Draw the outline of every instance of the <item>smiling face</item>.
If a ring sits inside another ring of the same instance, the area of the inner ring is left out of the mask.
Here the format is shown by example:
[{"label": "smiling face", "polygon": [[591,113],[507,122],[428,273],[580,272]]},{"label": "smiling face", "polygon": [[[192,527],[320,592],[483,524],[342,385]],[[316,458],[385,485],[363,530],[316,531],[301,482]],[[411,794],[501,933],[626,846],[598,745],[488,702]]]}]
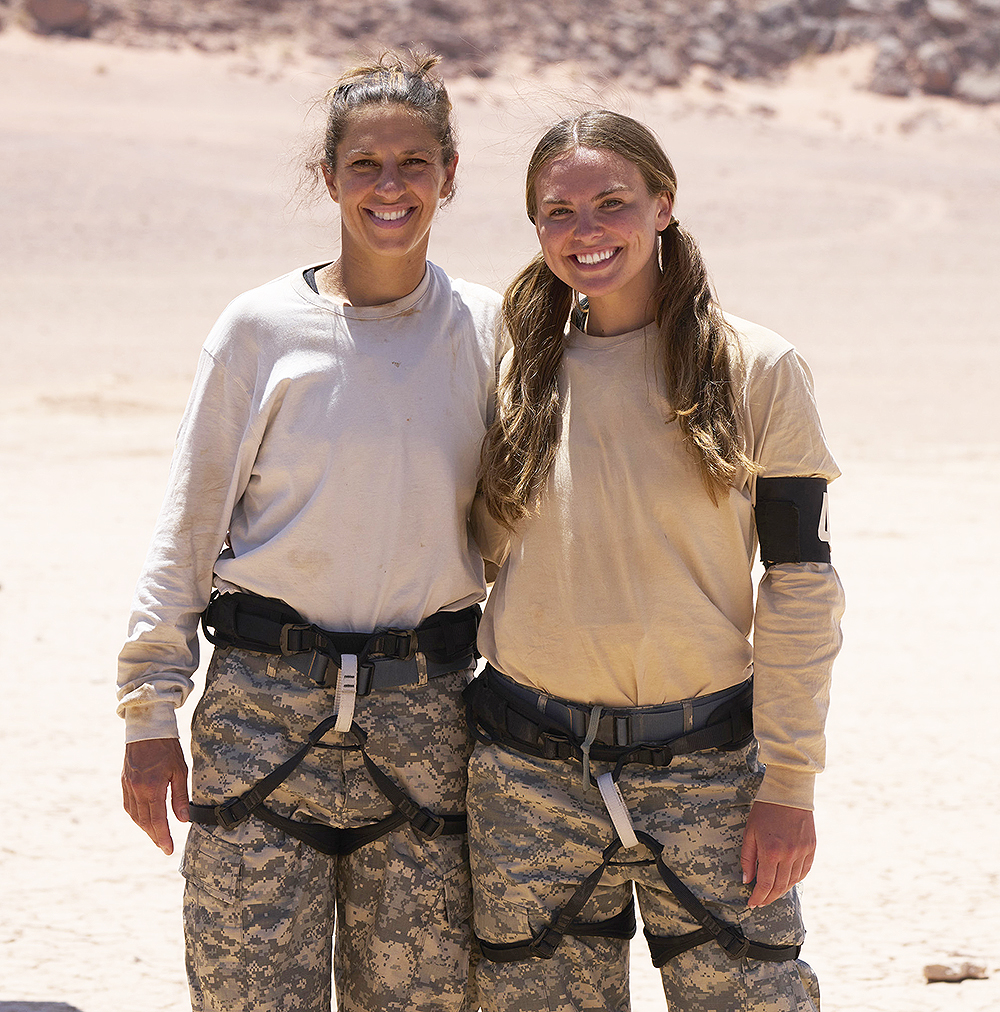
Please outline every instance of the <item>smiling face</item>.
[{"label": "smiling face", "polygon": [[588,328],[592,333],[621,334],[642,326],[653,318],[650,300],[658,281],[657,235],[671,220],[672,198],[666,193],[651,196],[637,166],[617,153],[606,149],[576,147],[550,160],[538,172],[533,189],[537,208],[535,226],[545,261],[554,274],[573,289],[589,298]]},{"label": "smiling face", "polygon": [[402,105],[368,105],[352,112],[337,150],[336,167],[322,166],[328,190],[341,209],[342,260],[372,266],[388,259],[422,263],[426,255],[431,225],[439,203],[451,193],[458,155],[445,164],[440,145],[422,118]]}]

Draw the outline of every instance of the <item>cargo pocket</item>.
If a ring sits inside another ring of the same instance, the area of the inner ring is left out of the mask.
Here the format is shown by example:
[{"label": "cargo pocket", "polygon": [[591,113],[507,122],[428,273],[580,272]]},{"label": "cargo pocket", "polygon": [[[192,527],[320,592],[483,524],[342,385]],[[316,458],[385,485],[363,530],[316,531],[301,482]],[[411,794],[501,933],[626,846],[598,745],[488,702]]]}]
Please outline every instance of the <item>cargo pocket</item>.
[{"label": "cargo pocket", "polygon": [[200,890],[224,904],[231,904],[238,900],[243,856],[242,849],[195,824],[189,830],[180,871],[189,886]]},{"label": "cargo pocket", "polygon": [[528,904],[516,902],[509,892],[499,890],[477,883],[474,895],[474,933],[483,941],[490,944],[499,945],[530,940],[533,934],[530,921]]},{"label": "cargo pocket", "polygon": [[[417,1007],[431,1007],[430,995],[451,996],[454,1007],[469,1007],[457,1001],[470,985],[471,957],[473,939],[471,874],[466,860],[441,873],[436,889],[428,889],[425,929],[422,933],[418,973],[414,979],[410,1005]],[[422,992],[426,992],[427,1000],[420,997]],[[442,1007],[449,1007],[447,1000]]]},{"label": "cargo pocket", "polygon": [[447,919],[449,927],[456,928],[465,922],[470,921],[473,915],[473,902],[471,873],[467,862],[463,862],[444,877],[443,884],[445,907]]},{"label": "cargo pocket", "polygon": [[232,831],[209,831],[197,824],[190,829],[181,869],[185,878],[184,917],[187,962],[193,1009],[226,1009],[329,1008],[330,942],[333,921],[330,859],[316,851],[303,850],[272,827],[249,820]]}]

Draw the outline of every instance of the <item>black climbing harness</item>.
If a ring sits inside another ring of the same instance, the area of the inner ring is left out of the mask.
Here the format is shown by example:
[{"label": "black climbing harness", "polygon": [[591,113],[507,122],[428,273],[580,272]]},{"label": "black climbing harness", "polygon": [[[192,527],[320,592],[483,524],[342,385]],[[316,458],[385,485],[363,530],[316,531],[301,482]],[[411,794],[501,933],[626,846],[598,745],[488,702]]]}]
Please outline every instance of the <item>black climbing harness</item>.
[{"label": "black climbing harness", "polygon": [[[367,734],[353,719],[353,697],[367,695],[376,690],[418,684],[429,678],[471,666],[477,656],[474,645],[481,611],[476,605],[459,612],[437,612],[414,630],[382,630],[371,634],[333,633],[307,623],[284,602],[239,593],[214,596],[202,619],[207,638],[214,644],[278,655],[323,687],[338,686],[337,702],[350,663],[350,721],[347,727],[339,704],[336,712],[319,723],[291,757],[241,795],[216,806],[190,804],[191,821],[233,829],[252,815],[328,855],[347,854],[406,823],[427,840],[466,832],[466,813],[438,815],[416,804],[366,753]],[[292,820],[264,806],[263,802],[290,776],[313,748],[335,748],[359,751],[371,779],[394,808],[393,814],[364,827],[345,829]],[[355,744],[324,743],[322,738],[333,729],[354,738]],[[331,668],[338,676],[330,681]]]},{"label": "black climbing harness", "polygon": [[215,646],[230,646],[284,657],[285,661],[321,686],[336,686],[344,654],[358,657],[358,696],[364,696],[375,690],[400,687],[419,681],[415,662],[418,651],[426,660],[428,678],[456,670],[464,660],[469,667],[478,655],[475,646],[481,610],[477,604],[456,612],[436,612],[413,630],[385,629],[370,633],[331,632],[309,623],[283,601],[242,593],[214,594],[201,619],[206,638]]},{"label": "black climbing harness", "polygon": [[[703,927],[681,936],[655,936],[644,930],[654,966],[661,967],[672,958],[693,947],[714,939],[733,960],[748,958],[770,961],[782,961],[798,958],[800,945],[774,946],[750,941],[737,929],[716,918],[667,866],[663,858],[661,845],[647,833],[636,831],[635,836],[653,855],[660,877],[684,908]],[[631,939],[635,930],[634,901],[630,902],[619,915],[601,922],[580,922],[576,919],[595,889],[612,859],[623,846],[621,839],[616,839],[603,852],[601,865],[579,886],[571,898],[558,912],[550,924],[539,931],[530,939],[514,943],[494,945],[478,939],[484,956],[494,962],[509,962],[532,958],[551,958],[565,934]],[[622,929],[630,923],[626,934]]]},{"label": "black climbing harness", "polygon": [[709,749],[738,750],[752,741],[752,682],[694,699],[657,707],[625,708],[601,708],[595,728],[589,727],[595,708],[540,693],[518,684],[488,664],[482,674],[471,682],[463,692],[471,735],[482,743],[497,743],[514,750],[542,759],[579,759],[588,766],[590,759],[615,763],[614,779],[630,762],[666,768],[675,756]]},{"label": "black climbing harness", "polygon": [[[293,756],[241,795],[216,806],[190,805],[191,821],[233,829],[252,815],[323,852],[332,855],[349,853],[407,822],[426,839],[432,840],[441,835],[460,834],[466,831],[466,814],[439,816],[416,804],[371,760],[364,746],[368,735],[354,721],[349,731],[361,744],[353,746],[335,746],[322,743],[321,738],[334,727],[337,718],[335,714],[322,721],[309,735],[307,741]],[[318,823],[299,822],[280,815],[263,805],[264,800],[295,770],[312,748],[357,748],[372,779],[397,811],[372,825],[349,829],[338,829]]]},{"label": "black climbing harness", "polygon": [[[489,666],[464,692],[471,734],[481,742],[492,743],[542,759],[579,759],[583,764],[588,784],[591,759],[615,764],[613,772],[597,779],[606,803],[608,786],[612,791],[625,764],[636,763],[663,768],[676,756],[706,749],[737,750],[752,741],[752,683],[662,707],[622,708],[593,707],[551,697],[514,682]],[[628,832],[652,854],[660,877],[686,911],[702,926],[681,936],[655,936],[643,930],[656,968],[690,948],[713,940],[734,960],[745,958],[780,962],[798,957],[798,945],[774,946],[748,940],[738,929],[716,918],[664,862],[663,848],[652,836],[629,827]],[[529,939],[507,944],[492,944],[478,939],[484,956],[493,962],[510,962],[533,958],[551,958],[565,935],[632,938],[636,926],[633,900],[616,916],[600,922],[580,922],[579,916],[616,854],[625,846],[615,813],[610,812],[619,835],[603,852],[601,865],[589,875],[548,924]]]}]

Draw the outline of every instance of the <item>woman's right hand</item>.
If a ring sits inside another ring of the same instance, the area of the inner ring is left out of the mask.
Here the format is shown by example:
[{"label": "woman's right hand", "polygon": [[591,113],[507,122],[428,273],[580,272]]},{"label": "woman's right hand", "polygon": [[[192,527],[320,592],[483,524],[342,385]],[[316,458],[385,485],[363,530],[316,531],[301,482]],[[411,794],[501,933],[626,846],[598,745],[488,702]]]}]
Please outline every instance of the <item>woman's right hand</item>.
[{"label": "woman's right hand", "polygon": [[179,741],[174,738],[158,738],[127,743],[122,774],[123,806],[134,822],[147,833],[156,845],[168,856],[173,852],[173,842],[170,834],[166,809],[166,795],[169,787],[174,815],[181,822],[189,821],[187,778],[188,769]]}]

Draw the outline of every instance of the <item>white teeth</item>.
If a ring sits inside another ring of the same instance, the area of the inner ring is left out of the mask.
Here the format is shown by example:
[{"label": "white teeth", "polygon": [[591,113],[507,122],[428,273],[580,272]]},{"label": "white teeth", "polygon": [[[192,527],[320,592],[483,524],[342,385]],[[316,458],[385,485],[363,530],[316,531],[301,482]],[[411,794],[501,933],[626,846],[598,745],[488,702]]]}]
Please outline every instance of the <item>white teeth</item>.
[{"label": "white teeth", "polygon": [[386,212],[371,211],[372,215],[380,220],[387,221],[393,221],[404,217],[408,214],[410,209],[396,211]]},{"label": "white teeth", "polygon": [[614,255],[617,249],[610,249],[594,253],[581,253],[574,256],[581,264],[590,265],[596,264],[605,261]]}]

